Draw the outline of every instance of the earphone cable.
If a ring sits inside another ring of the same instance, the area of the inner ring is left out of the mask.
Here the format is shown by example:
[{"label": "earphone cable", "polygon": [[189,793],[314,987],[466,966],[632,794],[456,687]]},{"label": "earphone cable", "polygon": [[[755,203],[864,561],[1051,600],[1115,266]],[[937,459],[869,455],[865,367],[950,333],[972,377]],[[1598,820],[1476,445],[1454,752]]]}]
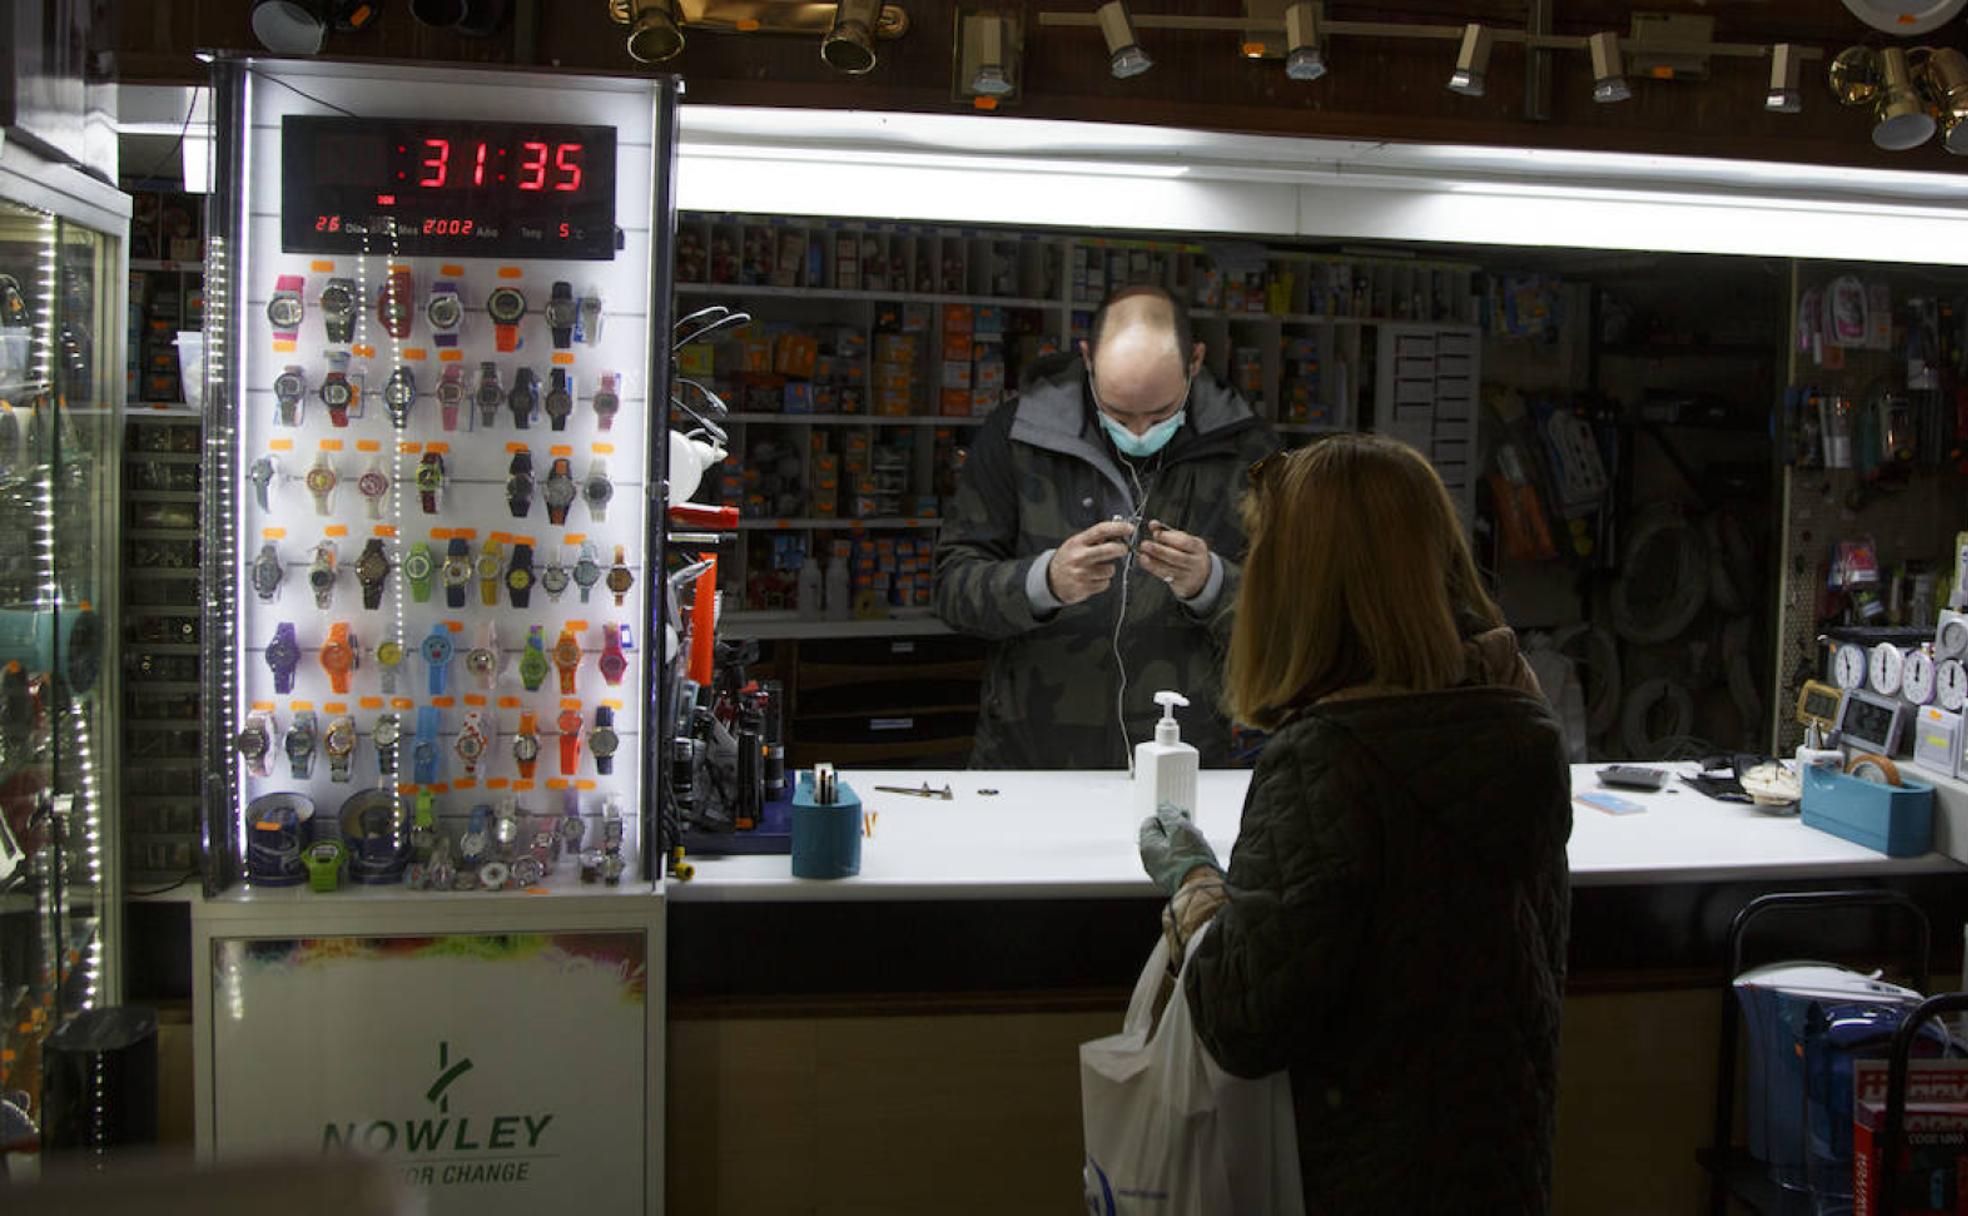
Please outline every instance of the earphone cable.
[{"label": "earphone cable", "polygon": [[1134,530],[1122,567],[1119,601],[1111,647],[1118,675],[1116,702],[1117,724],[1122,736],[1125,762],[1130,778],[1134,776],[1133,746],[1125,721],[1125,699],[1128,683],[1128,672],[1121,652],[1121,637],[1125,625],[1129,595],[1129,577],[1133,566],[1141,526],[1146,517],[1148,499],[1160,467],[1161,456],[1158,452],[1155,467],[1145,488],[1134,462],[1123,459],[1135,492],[1136,503],[1131,523]]}]

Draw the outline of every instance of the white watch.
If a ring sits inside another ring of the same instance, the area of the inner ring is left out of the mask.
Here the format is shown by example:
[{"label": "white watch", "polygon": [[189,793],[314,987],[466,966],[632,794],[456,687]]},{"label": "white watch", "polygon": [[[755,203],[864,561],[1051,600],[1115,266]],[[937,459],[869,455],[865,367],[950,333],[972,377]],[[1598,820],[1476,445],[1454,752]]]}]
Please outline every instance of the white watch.
[{"label": "white watch", "polygon": [[318,452],[313,464],[304,476],[304,484],[313,498],[317,516],[326,516],[332,514],[334,493],[339,483],[339,477],[326,449]]}]

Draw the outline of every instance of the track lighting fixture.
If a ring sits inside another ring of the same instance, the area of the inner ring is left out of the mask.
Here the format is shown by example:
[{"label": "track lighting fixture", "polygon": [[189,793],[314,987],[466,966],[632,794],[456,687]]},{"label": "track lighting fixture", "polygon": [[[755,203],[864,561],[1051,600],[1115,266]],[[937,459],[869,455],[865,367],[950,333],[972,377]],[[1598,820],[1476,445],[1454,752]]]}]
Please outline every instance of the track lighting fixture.
[{"label": "track lighting fixture", "polygon": [[881,0],[840,0],[832,24],[822,41],[821,56],[826,63],[844,73],[854,75],[865,74],[875,67],[877,58],[874,48],[874,39],[881,9]]},{"label": "track lighting fixture", "polygon": [[1485,95],[1487,66],[1493,44],[1493,37],[1489,29],[1479,23],[1471,23],[1465,26],[1455,68],[1447,87],[1453,92],[1472,97],[1481,97]]},{"label": "track lighting fixture", "polygon": [[[498,32],[509,14],[510,0],[410,0],[409,10],[413,19],[423,25],[454,30],[458,33],[476,37],[488,37]],[[615,0],[625,7],[629,0]]]},{"label": "track lighting fixture", "polygon": [[1908,54],[1916,79],[1938,113],[1943,145],[1949,153],[1960,155],[1968,154],[1968,56],[1953,47],[1918,48]]},{"label": "track lighting fixture", "polygon": [[1617,103],[1630,99],[1631,91],[1625,76],[1619,35],[1611,30],[1592,35],[1587,39],[1594,77],[1593,100],[1599,103]]},{"label": "track lighting fixture", "polygon": [[970,98],[983,108],[993,108],[998,102],[1015,94],[1018,86],[1017,37],[1013,19],[997,11],[960,13],[956,54],[956,94],[959,99]]},{"label": "track lighting fixture", "polygon": [[1115,78],[1125,79],[1140,75],[1153,66],[1153,60],[1139,45],[1127,7],[1123,0],[1110,0],[1100,6],[1096,13],[1097,20],[1105,39],[1110,57],[1110,71]]},{"label": "track lighting fixture", "polygon": [[1287,48],[1286,71],[1289,78],[1302,81],[1314,81],[1325,75],[1327,71],[1322,42],[1320,5],[1314,0],[1298,0],[1287,7],[1285,15]]},{"label": "track lighting fixture", "polygon": [[1765,110],[1782,113],[1799,113],[1802,108],[1802,96],[1799,87],[1801,61],[1793,44],[1781,43],[1771,47],[1771,70],[1765,104]]},{"label": "track lighting fixture", "polygon": [[627,37],[627,51],[632,58],[642,63],[658,63],[672,58],[681,52],[685,44],[682,19],[676,0],[630,0],[630,31]]},{"label": "track lighting fixture", "polygon": [[1873,142],[1882,149],[1898,151],[1917,147],[1933,136],[1937,126],[1936,120],[1929,112],[1914,84],[1906,49],[1890,45],[1877,53],[1880,76],[1880,95],[1876,103]]}]

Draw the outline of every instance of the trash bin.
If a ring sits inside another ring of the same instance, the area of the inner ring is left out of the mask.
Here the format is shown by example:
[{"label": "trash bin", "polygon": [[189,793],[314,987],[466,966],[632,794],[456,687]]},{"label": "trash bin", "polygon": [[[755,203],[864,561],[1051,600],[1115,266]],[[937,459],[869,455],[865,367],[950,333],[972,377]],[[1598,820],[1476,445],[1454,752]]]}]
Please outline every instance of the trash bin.
[{"label": "trash bin", "polygon": [[118,1006],[78,1013],[50,1034],[43,1044],[42,1147],[48,1157],[77,1153],[98,1154],[129,1147],[155,1145],[158,1134],[158,1099],[157,1016],[153,1009],[134,1006]]}]

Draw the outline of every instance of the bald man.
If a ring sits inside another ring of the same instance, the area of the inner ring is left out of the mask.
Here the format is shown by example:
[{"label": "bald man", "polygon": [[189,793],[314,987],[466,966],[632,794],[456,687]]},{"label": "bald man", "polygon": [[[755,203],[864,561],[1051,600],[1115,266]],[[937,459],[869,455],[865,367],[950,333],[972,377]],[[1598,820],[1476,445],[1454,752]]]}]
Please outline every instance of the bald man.
[{"label": "bald man", "polygon": [[1221,665],[1245,542],[1237,509],[1251,465],[1277,448],[1276,439],[1245,402],[1210,374],[1184,308],[1164,290],[1138,287],[1118,292],[1100,309],[1078,354],[1037,361],[1020,390],[976,432],[936,554],[935,602],[939,616],[957,631],[990,640],[972,766],[1005,769],[1125,768],[1133,745],[1153,736],[1157,690],[1180,691],[1191,703],[1181,714],[1183,738],[1199,747],[1205,766],[1226,763],[1230,729],[1218,709]]}]

